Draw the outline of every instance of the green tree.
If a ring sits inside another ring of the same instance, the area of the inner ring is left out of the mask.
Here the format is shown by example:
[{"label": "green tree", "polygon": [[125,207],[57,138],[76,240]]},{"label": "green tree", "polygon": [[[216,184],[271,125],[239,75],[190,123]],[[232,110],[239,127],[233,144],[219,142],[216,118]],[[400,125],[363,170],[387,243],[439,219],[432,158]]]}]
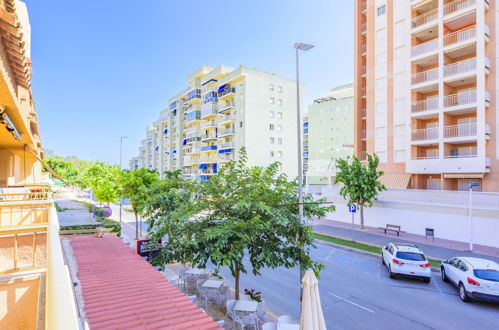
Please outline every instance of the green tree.
[{"label": "green tree", "polygon": [[162,180],[159,178],[158,173],[144,168],[127,171],[122,171],[118,181],[119,181],[120,195],[125,198],[129,199],[133,214],[134,212],[136,223],[136,240],[139,236],[138,216],[144,212],[150,197],[154,195],[153,191],[157,192],[162,190],[158,188],[162,184]]},{"label": "green tree", "polygon": [[387,189],[378,179],[385,173],[382,171],[378,171],[379,159],[376,154],[370,155],[366,153],[366,165],[364,166],[360,160],[356,157],[344,159],[337,159],[336,164],[338,171],[336,175],[335,184],[342,183],[340,193],[348,202],[348,204],[354,204],[360,206],[361,229],[364,229],[364,207],[371,207],[377,199],[378,193]]},{"label": "green tree", "polygon": [[111,165],[101,162],[93,162],[83,173],[83,183],[88,187],[90,187],[95,194],[95,196],[100,202],[108,204],[117,201],[119,197],[119,191],[118,182],[120,174],[119,166]]},{"label": "green tree", "polygon": [[[296,181],[289,181],[285,175],[279,173],[279,164],[275,163],[265,167],[246,167],[247,157],[243,148],[239,160],[226,163],[221,170],[208,181],[200,183],[184,181],[171,191],[168,198],[179,198],[176,202],[167,204],[174,207],[160,214],[152,226],[150,234],[153,239],[166,238],[156,262],[163,264],[177,261],[190,262],[203,269],[209,261],[216,267],[228,266],[235,278],[236,300],[239,296],[239,285],[240,273],[248,271],[243,261],[245,256],[249,257],[253,274],[259,275],[263,267],[275,268],[282,266],[289,268],[300,265],[304,269],[310,268],[318,273],[323,266],[310,258],[310,249],[314,247],[311,226],[301,223],[298,214],[297,195],[298,187]],[[334,206],[325,207],[314,201],[312,195],[304,195],[304,215],[306,219],[325,216],[327,212],[334,210]]]}]

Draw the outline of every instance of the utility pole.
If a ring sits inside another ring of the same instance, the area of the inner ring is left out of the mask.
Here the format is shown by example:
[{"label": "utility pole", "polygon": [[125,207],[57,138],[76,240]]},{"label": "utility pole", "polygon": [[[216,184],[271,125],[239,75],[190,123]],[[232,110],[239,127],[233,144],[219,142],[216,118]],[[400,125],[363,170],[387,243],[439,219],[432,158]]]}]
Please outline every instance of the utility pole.
[{"label": "utility pole", "polygon": [[[122,171],[122,151],[123,139],[128,138],[128,136],[121,136],[120,139],[120,171]],[[119,216],[120,225],[122,225],[122,197],[120,194]]]},{"label": "utility pole", "polygon": [[470,234],[469,239],[469,247],[470,251],[473,251],[473,231],[472,212],[472,195],[473,187],[477,187],[480,185],[476,182],[471,182],[469,185],[469,230]]}]

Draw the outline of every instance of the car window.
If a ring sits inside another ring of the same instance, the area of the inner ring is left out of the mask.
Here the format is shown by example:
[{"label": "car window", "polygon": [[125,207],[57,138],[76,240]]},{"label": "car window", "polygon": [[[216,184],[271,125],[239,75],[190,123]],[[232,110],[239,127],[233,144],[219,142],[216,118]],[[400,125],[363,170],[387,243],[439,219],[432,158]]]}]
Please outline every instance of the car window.
[{"label": "car window", "polygon": [[499,282],[499,271],[495,270],[485,270],[475,269],[473,272],[475,276],[476,277],[480,279],[488,280],[490,281]]},{"label": "car window", "polygon": [[450,264],[455,267],[457,267],[457,266],[460,261],[459,259],[455,258],[453,259],[452,259]]},{"label": "car window", "polygon": [[416,261],[425,261],[426,259],[424,255],[420,253],[406,252],[399,251],[398,253],[397,251],[396,257],[402,259]]},{"label": "car window", "polygon": [[393,246],[390,245],[388,248],[389,253],[393,255]]},{"label": "car window", "polygon": [[465,263],[459,260],[456,267],[460,270],[463,271],[467,271],[467,266],[464,264]]}]

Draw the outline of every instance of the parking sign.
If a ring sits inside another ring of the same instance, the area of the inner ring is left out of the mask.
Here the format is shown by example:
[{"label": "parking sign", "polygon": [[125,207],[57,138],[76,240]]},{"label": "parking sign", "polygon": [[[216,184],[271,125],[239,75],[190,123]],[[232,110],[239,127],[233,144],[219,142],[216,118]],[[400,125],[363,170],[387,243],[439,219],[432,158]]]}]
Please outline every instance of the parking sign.
[{"label": "parking sign", "polygon": [[354,213],[356,213],[356,205],[348,205],[349,209],[349,212]]}]

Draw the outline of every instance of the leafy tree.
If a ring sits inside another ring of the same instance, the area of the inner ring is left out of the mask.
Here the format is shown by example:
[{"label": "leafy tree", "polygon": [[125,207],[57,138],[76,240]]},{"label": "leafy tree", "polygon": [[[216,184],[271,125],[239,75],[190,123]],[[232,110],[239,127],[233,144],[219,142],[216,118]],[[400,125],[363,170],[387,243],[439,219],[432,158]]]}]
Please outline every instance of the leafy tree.
[{"label": "leafy tree", "polygon": [[[240,273],[248,271],[243,261],[247,255],[252,265],[252,272],[257,276],[264,267],[276,268],[282,266],[289,268],[299,265],[304,269],[310,268],[318,273],[323,266],[310,258],[310,249],[314,247],[311,226],[301,223],[298,214],[297,195],[298,187],[296,181],[289,181],[285,175],[279,173],[278,162],[265,167],[246,167],[247,157],[243,148],[238,161],[230,161],[215,175],[209,181],[201,183],[183,181],[169,192],[168,196],[174,200],[157,206],[164,209],[157,212],[158,217],[152,225],[150,234],[153,239],[165,238],[160,254],[155,262],[164,264],[176,261],[190,262],[203,269],[209,261],[216,267],[228,266],[235,278],[236,300],[239,296],[239,285]],[[304,218],[323,217],[328,212],[334,210],[334,206],[325,207],[314,201],[312,195],[304,195]]]},{"label": "leafy tree", "polygon": [[120,173],[119,166],[114,165],[114,166],[106,164],[102,162],[95,162],[83,172],[83,181],[86,186],[90,187],[95,194],[95,196],[100,202],[108,204],[117,201],[119,196],[119,188],[117,184],[119,179]]},{"label": "leafy tree", "polygon": [[155,194],[152,192],[157,192],[161,190],[160,188],[162,181],[159,177],[157,172],[143,168],[127,171],[123,171],[119,178],[120,195],[125,198],[129,199],[133,213],[134,213],[136,221],[136,240],[139,237],[138,216],[144,212],[150,197]]},{"label": "leafy tree", "polygon": [[377,199],[378,193],[387,189],[378,179],[385,173],[382,171],[378,171],[379,159],[376,154],[370,155],[366,153],[367,162],[365,167],[357,157],[353,156],[353,159],[337,159],[336,164],[338,171],[336,175],[335,184],[340,183],[343,185],[340,190],[340,194],[348,201],[348,204],[355,204],[360,206],[361,229],[364,229],[364,215],[363,211],[364,207],[371,207]]}]

